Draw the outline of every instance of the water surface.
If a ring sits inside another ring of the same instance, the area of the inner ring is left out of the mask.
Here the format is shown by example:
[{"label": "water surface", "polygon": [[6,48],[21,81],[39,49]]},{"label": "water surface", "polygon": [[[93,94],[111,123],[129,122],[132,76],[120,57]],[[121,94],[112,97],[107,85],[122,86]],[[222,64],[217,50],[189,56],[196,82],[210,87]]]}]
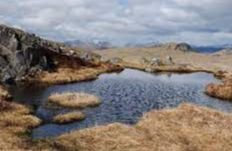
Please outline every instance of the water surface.
[{"label": "water surface", "polygon": [[[101,75],[98,80],[73,84],[53,86],[45,88],[40,88],[36,86],[32,87],[26,87],[18,89],[14,88],[11,90],[16,100],[17,100],[23,103],[32,104],[39,106],[36,112],[37,116],[45,120],[47,123],[33,130],[33,137],[36,138],[56,136],[68,131],[90,127],[98,125],[103,125],[108,123],[119,122],[127,124],[135,124],[144,113],[154,109],[173,108],[184,102],[187,102],[210,107],[221,111],[230,112],[232,111],[232,103],[212,98],[204,94],[204,89],[206,85],[212,82],[220,82],[211,74],[206,73],[176,74],[152,74],[130,69],[127,69],[120,73],[106,74]],[[87,117],[84,121],[64,125],[60,125],[50,122],[53,116],[62,113],[70,111],[69,109],[61,109],[57,110],[51,109],[46,109],[40,105],[46,100],[49,95],[58,92],[85,92],[99,96],[103,103],[98,107],[94,108],[90,108],[83,110]]]}]

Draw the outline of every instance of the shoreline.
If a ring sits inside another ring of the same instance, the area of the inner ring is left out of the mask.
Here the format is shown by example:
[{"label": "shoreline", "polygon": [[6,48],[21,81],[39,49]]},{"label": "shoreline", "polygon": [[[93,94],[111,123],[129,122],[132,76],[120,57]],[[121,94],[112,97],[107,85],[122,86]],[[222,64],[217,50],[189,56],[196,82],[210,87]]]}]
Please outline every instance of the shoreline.
[{"label": "shoreline", "polygon": [[[204,54],[190,51],[184,52],[180,50],[159,46],[161,47],[145,48],[132,48],[112,49],[101,51],[96,51],[94,52],[106,58],[118,58],[123,61],[122,64],[126,67],[134,68],[148,72],[170,72],[183,73],[200,72],[204,72],[211,73],[217,78],[224,83],[220,85],[213,83],[205,87],[206,94],[211,97],[222,99],[228,101],[232,100],[232,58],[232,54],[216,53],[208,54]],[[157,59],[165,62],[170,60],[165,60],[167,56],[172,58],[174,65],[166,66],[161,65],[159,66],[150,67],[146,65],[150,60],[152,61],[153,57],[157,62]],[[217,93],[218,90],[221,93]]]},{"label": "shoreline", "polygon": [[[27,146],[27,143],[23,145],[26,149],[33,150],[43,149],[48,150],[53,150],[60,147],[69,150],[69,149],[73,149],[77,147],[75,144],[80,142],[80,148],[84,148],[89,146],[82,146],[82,142],[83,143],[85,144],[89,142],[85,142],[88,137],[93,137],[94,141],[96,138],[98,141],[98,136],[102,133],[107,133],[107,135],[110,131],[110,136],[115,130],[115,135],[114,133],[115,137],[119,137],[122,135],[129,135],[127,134],[132,132],[139,127],[138,132],[141,136],[145,135],[143,131],[139,130],[144,128],[143,124],[144,118],[147,118],[147,115],[153,115],[148,119],[152,120],[156,120],[152,118],[154,113],[155,116],[157,113],[162,114],[178,112],[180,112],[180,108],[183,112],[187,112],[186,116],[190,116],[188,111],[192,110],[197,113],[200,112],[204,112],[205,114],[216,115],[218,114],[223,117],[228,114],[227,118],[232,120],[232,115],[227,113],[216,111],[213,110],[208,108],[195,105],[188,104],[184,105],[183,104],[179,106],[179,107],[171,109],[165,109],[157,111],[155,110],[145,113],[145,115],[141,118],[140,119],[136,125],[132,126],[128,126],[124,124],[120,124],[114,123],[101,126],[98,126],[90,128],[79,130],[74,131],[67,133],[61,135],[53,138],[47,139],[33,140],[29,137],[20,136],[19,138],[24,144],[26,140],[29,144]],[[99,140],[99,142],[95,144],[97,146],[96,149],[101,149],[98,147],[104,146],[102,141],[104,141],[110,139],[106,136],[105,140]],[[81,135],[84,140],[80,140],[76,139]],[[120,144],[116,138],[114,143],[118,144]],[[34,145],[32,148],[30,145],[32,142]],[[95,131],[97,135],[92,135]],[[30,127],[29,130],[27,127],[26,131],[30,131]],[[174,133],[173,131],[169,131],[167,132]],[[71,143],[66,143],[66,140],[70,142]],[[126,131],[128,133],[122,134]],[[201,115],[199,115],[199,118],[201,118]],[[171,122],[168,119],[167,122]],[[142,127],[138,126],[142,124]],[[151,130],[149,127],[147,130]],[[13,137],[17,137],[14,134]],[[185,146],[185,143],[181,144]],[[21,148],[20,146],[20,150],[24,150]],[[198,72],[194,70],[193,72]],[[132,146],[135,144],[131,144]],[[106,150],[108,149],[110,148],[106,148]],[[91,144],[88,145],[91,146]],[[69,141],[72,140],[71,142]],[[146,146],[148,145],[143,145]]]},{"label": "shoreline", "polygon": [[[161,122],[153,116],[153,115],[160,114],[166,118],[169,113],[182,112],[186,113],[186,117],[190,116],[190,110],[200,114],[199,117],[200,118],[209,114],[209,116],[220,116],[224,118],[226,116],[226,120],[232,121],[232,115],[222,112],[212,110],[208,108],[195,105],[187,104],[183,105],[183,104],[178,107],[173,109],[165,109],[157,111],[155,110],[148,112],[140,119],[136,125],[127,127],[127,125],[114,123],[106,125],[100,126],[79,130],[74,131],[67,133],[61,135],[50,139],[34,140],[28,135],[18,137],[17,134],[11,134],[10,132],[11,137],[19,139],[21,143],[16,149],[25,150],[36,150],[40,149],[49,150],[53,150],[59,148],[63,148],[69,150],[71,150],[79,146],[74,145],[79,142],[80,148],[88,149],[89,145],[90,147],[94,144],[89,144],[89,142],[84,142],[90,137],[99,141],[93,146],[97,147],[94,149],[102,149],[98,147],[104,146],[104,141],[109,141],[109,136],[102,140],[98,140],[98,136],[102,133],[106,133],[110,135],[108,136],[114,135],[114,137],[122,137],[122,135],[128,137],[129,133],[136,131],[140,136],[147,135],[144,131],[140,131],[140,129],[144,129],[144,126],[140,126],[141,124],[143,125],[143,119],[147,118],[148,115],[152,115],[147,119],[150,120],[157,120],[157,122]],[[90,77],[85,75],[81,80],[79,77],[75,79],[75,75],[73,79],[69,80],[69,78],[59,79],[58,80],[54,78],[54,74],[59,77],[59,75],[65,75],[68,73],[62,69],[61,72],[47,73],[43,73],[46,75],[37,79],[31,79],[30,84],[36,83],[43,86],[58,85],[79,82],[84,81],[95,80],[100,74],[121,71],[125,68],[132,68],[146,72],[147,66],[136,66],[136,64],[130,65],[120,64],[117,66],[113,66],[116,68],[108,68],[105,66],[98,68],[93,69],[89,68],[83,69],[84,74],[87,70],[92,71],[93,78],[88,78]],[[228,78],[228,75],[223,73],[223,74],[219,71],[206,70],[203,68],[199,68],[192,66],[185,66],[180,68],[177,66],[162,66],[153,68],[154,73],[163,72],[187,73],[202,72],[212,73],[216,77],[223,81]],[[73,75],[77,74],[77,69],[68,68],[70,74],[73,71]],[[119,140],[115,139],[114,142],[120,146],[119,144],[121,144]],[[30,127],[23,129],[27,132],[30,132]],[[177,134],[171,130],[167,130],[166,133],[172,133]],[[80,135],[85,140],[78,140]],[[153,129],[148,127],[145,131],[149,131]],[[179,145],[184,145],[185,147],[185,142],[183,142]],[[22,115],[17,115],[16,118],[18,118]],[[171,118],[170,120],[166,120],[167,122],[171,122]],[[191,132],[193,127],[189,127]],[[174,113],[173,118],[177,117]],[[81,143],[88,144],[88,146],[84,145]],[[14,105],[14,102],[11,98],[11,101]],[[14,142],[9,142],[8,146],[9,145]],[[141,146],[150,146],[145,144]],[[32,115],[32,118],[36,118],[36,117]],[[190,121],[186,124],[192,123]],[[115,134],[111,134],[114,132],[115,130]],[[133,138],[132,141],[136,141]],[[32,147],[31,144],[35,144]],[[131,145],[134,146],[133,142]],[[23,104],[19,106],[24,106]],[[212,119],[212,121],[217,122]],[[149,125],[149,121],[147,124]],[[218,129],[220,130],[220,126]],[[24,121],[24,119],[21,120]],[[230,129],[227,130],[230,131]],[[72,140],[72,142],[69,141]]]}]

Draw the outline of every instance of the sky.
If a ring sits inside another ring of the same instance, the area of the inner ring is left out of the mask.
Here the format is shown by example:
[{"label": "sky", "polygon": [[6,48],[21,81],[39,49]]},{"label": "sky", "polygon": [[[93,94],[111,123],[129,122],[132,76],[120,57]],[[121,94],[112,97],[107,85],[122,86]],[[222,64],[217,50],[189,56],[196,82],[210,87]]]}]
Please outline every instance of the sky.
[{"label": "sky", "polygon": [[195,45],[213,45],[231,43],[232,39],[232,13],[231,8],[232,4],[232,0],[146,0],[0,0],[0,24],[4,24],[20,28],[27,31],[35,33],[40,36],[50,39],[62,41],[77,40],[102,40],[111,42],[111,43],[120,45],[128,43],[169,42],[186,42]]}]

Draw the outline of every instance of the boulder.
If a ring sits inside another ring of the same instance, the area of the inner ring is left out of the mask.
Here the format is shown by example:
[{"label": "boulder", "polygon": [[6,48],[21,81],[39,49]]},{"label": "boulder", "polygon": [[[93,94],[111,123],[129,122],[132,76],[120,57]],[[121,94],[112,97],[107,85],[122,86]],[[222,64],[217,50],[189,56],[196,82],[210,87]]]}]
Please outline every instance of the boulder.
[{"label": "boulder", "polygon": [[147,68],[146,67],[145,72],[150,72],[150,73],[154,72],[153,69],[149,68]]},{"label": "boulder", "polygon": [[149,60],[148,59],[143,57],[142,59],[141,57],[141,63],[144,64],[149,64]]},{"label": "boulder", "polygon": [[106,62],[104,63],[109,62],[111,61],[107,58],[103,56],[101,56],[100,61],[101,62]]},{"label": "boulder", "polygon": [[115,64],[117,64],[123,61],[121,58],[113,57],[115,58],[110,59],[110,63]]},{"label": "boulder", "polygon": [[162,62],[159,58],[153,58],[150,63],[150,65],[155,66],[159,66],[163,63]]},{"label": "boulder", "polygon": [[166,56],[165,60],[165,64],[168,65],[173,65],[174,64],[173,59],[171,56]]},{"label": "boulder", "polygon": [[92,55],[90,53],[86,52],[84,53],[79,57],[83,60],[89,62],[94,61],[94,59]]}]

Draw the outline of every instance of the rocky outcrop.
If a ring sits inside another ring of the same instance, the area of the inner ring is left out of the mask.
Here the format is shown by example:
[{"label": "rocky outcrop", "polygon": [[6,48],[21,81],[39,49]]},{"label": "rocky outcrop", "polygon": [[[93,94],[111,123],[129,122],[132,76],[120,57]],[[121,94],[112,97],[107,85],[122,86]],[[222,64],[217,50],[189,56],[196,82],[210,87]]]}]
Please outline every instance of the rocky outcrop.
[{"label": "rocky outcrop", "polygon": [[178,43],[180,44],[176,44],[175,49],[176,50],[178,50],[186,52],[190,51],[194,51],[190,45],[186,43]]},{"label": "rocky outcrop", "polygon": [[159,47],[164,48],[168,50],[173,50],[185,52],[190,52],[195,51],[189,44],[185,43],[165,43],[167,44],[163,44],[159,45]]},{"label": "rocky outcrop", "polygon": [[64,44],[51,41],[43,39],[33,34],[27,33],[21,30],[9,27],[4,25],[0,25],[0,81],[8,83],[24,80],[27,75],[32,75],[36,73],[45,70],[49,70],[53,69],[58,65],[73,67],[75,68],[89,61],[93,61],[96,57],[92,57],[95,55],[84,55],[78,54],[73,50],[68,49]]},{"label": "rocky outcrop", "polygon": [[4,25],[0,25],[0,72],[1,76],[0,78],[2,82],[13,82],[16,80],[22,80],[27,73],[31,71],[35,71],[48,69],[53,66],[53,60],[49,54],[54,53],[60,53],[60,47],[63,46],[62,44],[42,39],[33,34],[30,34],[14,28],[8,27]]},{"label": "rocky outcrop", "polygon": [[232,48],[228,48],[221,50],[213,54],[214,55],[232,55]]}]

